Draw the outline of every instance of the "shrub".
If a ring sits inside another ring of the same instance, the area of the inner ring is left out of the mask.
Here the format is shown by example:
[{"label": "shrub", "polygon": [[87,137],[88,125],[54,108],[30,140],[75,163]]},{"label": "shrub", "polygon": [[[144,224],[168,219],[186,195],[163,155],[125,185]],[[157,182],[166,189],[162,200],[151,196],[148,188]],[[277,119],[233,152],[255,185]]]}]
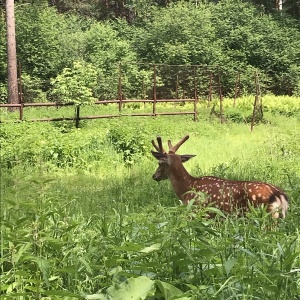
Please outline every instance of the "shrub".
[{"label": "shrub", "polygon": [[51,84],[53,87],[51,91],[51,95],[59,102],[71,103],[75,103],[76,105],[89,104],[95,101],[95,99],[93,96],[93,89],[95,89],[97,77],[97,72],[95,68],[90,64],[83,62],[75,61],[72,68],[65,68],[56,78],[51,80]]}]

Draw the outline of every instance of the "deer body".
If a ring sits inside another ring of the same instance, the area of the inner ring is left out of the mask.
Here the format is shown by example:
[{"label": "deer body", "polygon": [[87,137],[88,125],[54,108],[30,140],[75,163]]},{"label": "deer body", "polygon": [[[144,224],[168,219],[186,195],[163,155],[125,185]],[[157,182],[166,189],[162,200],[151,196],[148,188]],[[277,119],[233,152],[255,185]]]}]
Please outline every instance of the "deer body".
[{"label": "deer body", "polygon": [[169,178],[174,191],[179,199],[185,204],[197,197],[197,192],[205,193],[207,197],[205,204],[213,203],[218,208],[225,212],[230,213],[237,209],[243,212],[247,210],[249,202],[255,207],[263,204],[267,207],[267,211],[272,213],[273,218],[277,218],[280,216],[284,218],[288,207],[288,199],[284,192],[278,188],[270,184],[256,181],[241,181],[229,180],[211,176],[205,176],[198,178],[189,174],[183,164],[195,155],[179,155],[175,153],[178,149],[188,138],[187,135],[173,147],[170,141],[168,141],[170,151],[168,153],[163,149],[160,137],[157,138],[158,146],[152,140],[152,143],[158,152],[151,152],[159,161],[159,166],[152,178],[157,181],[164,180]]}]

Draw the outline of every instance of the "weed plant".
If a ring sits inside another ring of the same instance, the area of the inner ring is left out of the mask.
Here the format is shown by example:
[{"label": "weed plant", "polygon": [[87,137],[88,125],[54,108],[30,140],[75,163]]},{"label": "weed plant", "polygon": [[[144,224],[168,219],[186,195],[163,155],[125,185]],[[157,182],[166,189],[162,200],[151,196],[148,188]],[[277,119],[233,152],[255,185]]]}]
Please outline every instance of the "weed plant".
[{"label": "weed plant", "polygon": [[[299,112],[288,114],[273,111],[266,112],[267,123],[257,125],[251,133],[248,125],[230,120],[222,125],[217,118],[209,120],[209,110],[200,112],[200,122],[193,122],[190,116],[121,118],[84,122],[79,130],[65,123],[7,123],[1,125],[0,135],[1,141],[1,285],[0,298],[7,299],[279,299],[299,299],[300,291],[300,166],[299,157],[300,151]],[[151,177],[157,166],[156,160],[151,157],[151,140],[160,135],[165,142],[169,139],[175,142],[187,133],[191,139],[182,145],[181,153],[198,155],[185,166],[195,176],[212,175],[235,179],[267,181],[283,188],[289,196],[290,206],[286,219],[275,221],[262,208],[250,210],[246,217],[239,218],[235,215],[227,216],[213,207],[197,208],[191,203],[187,206],[182,206],[174,194],[168,181],[157,183]],[[211,210],[217,215],[213,220],[205,217]]]}]

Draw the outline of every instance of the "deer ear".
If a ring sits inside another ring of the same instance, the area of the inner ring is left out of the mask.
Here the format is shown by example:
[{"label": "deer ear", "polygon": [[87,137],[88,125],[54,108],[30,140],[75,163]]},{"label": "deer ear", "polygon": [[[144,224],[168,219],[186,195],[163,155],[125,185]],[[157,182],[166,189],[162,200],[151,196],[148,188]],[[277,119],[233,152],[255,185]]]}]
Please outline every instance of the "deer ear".
[{"label": "deer ear", "polygon": [[151,151],[152,155],[157,159],[158,159],[158,160],[167,158],[167,155],[166,154],[153,151]]},{"label": "deer ear", "polygon": [[196,156],[197,155],[181,155],[181,159],[182,163],[183,163]]}]

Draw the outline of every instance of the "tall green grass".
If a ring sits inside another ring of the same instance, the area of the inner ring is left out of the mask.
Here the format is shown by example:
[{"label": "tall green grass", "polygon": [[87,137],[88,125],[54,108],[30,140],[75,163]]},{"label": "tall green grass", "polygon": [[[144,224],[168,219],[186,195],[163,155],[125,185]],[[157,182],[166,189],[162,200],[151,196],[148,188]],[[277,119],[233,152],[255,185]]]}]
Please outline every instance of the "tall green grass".
[{"label": "tall green grass", "polygon": [[[237,299],[299,299],[300,289],[300,203],[300,152],[299,115],[289,116],[269,112],[264,115],[268,122],[257,125],[251,133],[248,125],[230,120],[223,124],[217,119],[210,120],[203,114],[200,122],[193,122],[189,116],[124,118],[84,122],[79,130],[65,124],[35,123],[1,124],[1,143],[1,299],[130,299]],[[196,208],[192,205],[182,207],[174,194],[168,181],[157,183],[151,177],[157,166],[156,160],[150,156],[151,140],[160,134],[165,142],[169,139],[175,142],[187,133],[191,138],[180,148],[180,153],[198,155],[186,164],[187,169],[194,175],[200,176],[209,174],[233,179],[258,180],[270,182],[286,190],[290,200],[290,207],[286,219],[276,222],[269,217],[263,209],[251,210],[245,218],[226,216],[216,210],[217,217],[213,219],[204,218],[207,211],[214,208]]]}]

